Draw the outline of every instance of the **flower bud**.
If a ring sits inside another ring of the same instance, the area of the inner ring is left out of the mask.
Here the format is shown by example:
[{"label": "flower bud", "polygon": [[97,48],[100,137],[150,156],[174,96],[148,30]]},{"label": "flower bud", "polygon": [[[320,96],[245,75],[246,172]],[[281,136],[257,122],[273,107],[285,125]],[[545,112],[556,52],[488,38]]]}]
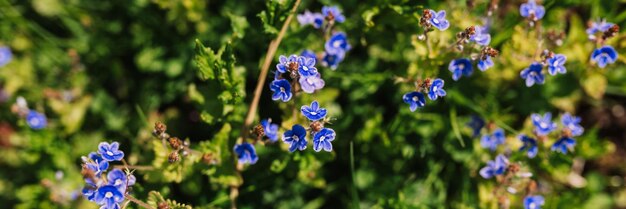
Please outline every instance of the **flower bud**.
[{"label": "flower bud", "polygon": [[173,151],[175,152],[171,152],[168,157],[168,161],[171,163],[177,162],[180,161],[180,157],[177,151]]},{"label": "flower bud", "polygon": [[169,144],[173,149],[178,150],[182,148],[183,146],[182,147],[183,142],[178,138],[176,137],[172,137],[168,139]]}]

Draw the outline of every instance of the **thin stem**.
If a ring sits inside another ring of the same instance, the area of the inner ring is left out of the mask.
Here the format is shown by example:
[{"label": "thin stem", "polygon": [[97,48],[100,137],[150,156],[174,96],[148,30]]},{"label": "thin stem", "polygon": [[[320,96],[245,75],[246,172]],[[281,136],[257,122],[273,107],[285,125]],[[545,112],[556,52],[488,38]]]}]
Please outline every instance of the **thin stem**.
[{"label": "thin stem", "polygon": [[130,170],[153,170],[156,169],[152,166],[133,165],[126,165],[128,166],[120,165],[115,165],[114,168],[121,169],[126,169],[126,168]]},{"label": "thin stem", "polygon": [[152,207],[148,204],[142,201],[137,199],[134,197],[130,195],[125,195],[125,198],[131,201],[144,208],[149,209],[155,209]]}]

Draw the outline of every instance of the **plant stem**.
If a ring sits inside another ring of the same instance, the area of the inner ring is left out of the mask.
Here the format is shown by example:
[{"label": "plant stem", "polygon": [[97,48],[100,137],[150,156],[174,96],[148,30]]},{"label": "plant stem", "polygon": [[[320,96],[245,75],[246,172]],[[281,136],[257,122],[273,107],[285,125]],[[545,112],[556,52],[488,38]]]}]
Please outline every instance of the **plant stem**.
[{"label": "plant stem", "polygon": [[154,170],[154,167],[152,166],[148,166],[134,165],[130,165],[126,166],[122,165],[115,165],[114,168],[122,169],[126,169],[127,168],[133,170]]},{"label": "plant stem", "polygon": [[152,207],[148,204],[140,200],[139,200],[132,196],[127,194],[126,196],[125,194],[125,198],[131,201],[144,208],[149,209],[155,209]]}]

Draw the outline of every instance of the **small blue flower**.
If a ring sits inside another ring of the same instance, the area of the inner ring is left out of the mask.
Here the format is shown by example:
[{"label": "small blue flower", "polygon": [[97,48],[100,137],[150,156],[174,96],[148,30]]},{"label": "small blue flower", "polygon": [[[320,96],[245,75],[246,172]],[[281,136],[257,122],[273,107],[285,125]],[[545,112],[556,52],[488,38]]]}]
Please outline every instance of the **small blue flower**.
[{"label": "small blue flower", "polygon": [[541,206],[544,205],[544,199],[542,196],[538,195],[534,196],[528,196],[524,198],[524,208],[527,209],[541,209]]},{"label": "small blue flower", "polygon": [[324,20],[324,16],[320,13],[311,13],[311,12],[307,10],[302,14],[297,15],[297,19],[301,26],[304,26],[309,24],[313,25],[314,28],[320,28],[322,25]]},{"label": "small blue flower", "polygon": [[310,120],[312,121],[316,121],[322,119],[326,116],[327,112],[328,111],[324,108],[320,108],[318,103],[317,101],[313,101],[310,106],[303,105],[301,108],[301,113]]},{"label": "small blue flower", "polygon": [[568,113],[566,113],[561,117],[561,121],[564,127],[565,128],[569,129],[573,137],[574,136],[579,136],[583,134],[584,130],[585,129],[581,126],[579,124],[581,120],[581,118],[579,117],[573,116]]},{"label": "small blue flower", "polygon": [[478,45],[485,46],[489,45],[489,44],[491,40],[491,36],[488,32],[488,28],[484,26],[475,26],[475,34],[471,36],[469,40],[472,41],[476,42]]},{"label": "small blue flower", "polygon": [[108,169],[109,165],[108,161],[103,159],[100,155],[95,152],[91,152],[88,156],[88,158],[83,157],[83,163],[85,163],[86,168],[92,171],[93,171],[96,176],[97,177],[101,177],[100,176],[104,170],[105,171]]},{"label": "small blue flower", "polygon": [[533,138],[529,137],[525,135],[521,135],[517,137],[522,141],[523,145],[519,150],[520,151],[527,150],[527,155],[529,158],[533,158],[537,155],[538,151],[537,141]]},{"label": "small blue flower", "polygon": [[285,73],[289,71],[289,69],[298,69],[299,67],[302,63],[299,62],[298,57],[297,55],[290,55],[289,58],[288,58],[283,55],[282,55],[280,56],[279,57],[279,62],[276,66],[277,70],[281,73]]},{"label": "small blue flower", "polygon": [[490,68],[494,66],[494,63],[490,56],[487,56],[487,58],[485,60],[479,59],[477,66],[478,66],[479,70],[483,71],[483,72]]},{"label": "small blue flower", "polygon": [[258,161],[258,157],[255,150],[254,146],[252,144],[245,142],[244,142],[240,144],[236,144],[234,147],[234,151],[236,154],[238,158],[238,162],[242,164],[254,164]]},{"label": "small blue flower", "polygon": [[483,178],[488,179],[489,179],[495,176],[504,174],[508,165],[509,161],[508,160],[504,155],[501,154],[496,157],[495,161],[490,161],[488,162],[486,167],[482,168],[479,172],[479,173]]},{"label": "small blue flower", "polygon": [[307,50],[303,50],[301,54],[299,55],[304,57],[316,59],[316,63],[317,61],[317,56],[315,52],[311,50],[305,49]]},{"label": "small blue flower", "polygon": [[314,76],[304,77],[300,77],[299,80],[300,86],[303,92],[311,94],[312,92],[313,94],[315,90],[319,90],[322,89],[325,85],[325,83],[321,76],[319,72],[318,74]]},{"label": "small blue flower", "polygon": [[316,61],[316,59],[312,58],[308,58],[303,56],[299,56],[301,57],[298,57],[298,63],[300,63],[298,70],[299,73],[301,77],[305,77],[314,76],[318,74],[317,68],[315,67]]},{"label": "small blue flower", "polygon": [[586,32],[590,37],[590,39],[595,39],[596,32],[597,33],[602,33],[606,31],[614,25],[613,23],[607,22],[605,21],[607,20],[600,20],[602,21],[592,22],[590,26],[586,31]]},{"label": "small blue flower", "polygon": [[334,54],[326,53],[325,51],[322,61],[322,65],[328,67],[329,67],[333,70],[337,70],[336,69],[341,61],[343,61],[345,54],[343,53],[338,54]]},{"label": "small blue flower", "polygon": [[92,201],[94,200],[96,192],[96,185],[90,182],[87,182],[87,185],[83,188],[81,192],[87,199],[87,200]]},{"label": "small blue flower", "polygon": [[120,192],[115,186],[108,185],[107,185],[100,187],[96,190],[94,198],[94,201],[98,204],[102,206],[101,209],[118,209],[120,208],[119,203],[121,203],[124,199],[124,195],[121,190]]},{"label": "small blue flower", "polygon": [[26,121],[29,127],[30,127],[35,130],[39,130],[45,128],[47,125],[47,120],[45,115],[36,111],[32,110],[30,110],[26,116]]},{"label": "small blue flower", "polygon": [[425,98],[423,94],[419,92],[410,92],[404,95],[403,96],[403,101],[408,104],[410,105],[410,109],[413,113],[418,107],[422,107],[425,106]]},{"label": "small blue flower", "polygon": [[476,136],[480,135],[481,130],[485,125],[485,121],[478,116],[476,115],[472,115],[471,120],[466,124],[471,128],[472,128],[473,133],[473,137],[478,137]]},{"label": "small blue flower", "polygon": [[110,144],[107,142],[101,142],[98,146],[98,152],[102,157],[104,160],[109,161],[118,161],[122,160],[124,156],[124,152],[120,150],[119,149],[119,143],[117,142],[113,142]]},{"label": "small blue flower", "polygon": [[116,187],[120,192],[125,193],[127,187],[132,186],[135,182],[135,177],[132,175],[128,175],[123,171],[119,169],[114,169],[107,173],[108,186],[109,185]]},{"label": "small blue flower", "polygon": [[282,140],[286,143],[289,144],[289,152],[293,152],[298,149],[298,150],[302,150],[306,149],[308,143],[305,137],[307,133],[305,128],[302,126],[298,124],[292,126],[292,130],[287,130],[289,131],[284,132]]},{"label": "small blue flower", "polygon": [[329,128],[323,128],[322,130],[316,133],[315,134],[313,140],[313,149],[317,152],[321,151],[323,149],[328,152],[332,152],[332,146],[331,142],[335,139],[336,135],[334,130]]},{"label": "small blue flower", "polygon": [[3,46],[1,47],[0,48],[0,67],[4,66],[9,63],[12,59],[13,56],[11,51],[9,47]]},{"label": "small blue flower", "polygon": [[440,12],[435,12],[434,10],[430,10],[431,15],[432,13],[432,17],[430,20],[431,25],[432,25],[441,31],[446,30],[449,26],[450,25],[448,20],[445,19],[446,15],[446,12],[443,10],[438,11]]},{"label": "small blue flower", "polygon": [[567,137],[562,137],[562,138],[556,141],[551,147],[551,151],[559,152],[565,154],[567,154],[568,150],[573,150],[573,149],[576,144],[576,143],[575,139]]},{"label": "small blue flower", "polygon": [[558,73],[564,74],[566,73],[566,69],[564,66],[565,63],[567,59],[565,55],[561,54],[557,54],[552,57],[547,59],[548,65],[548,70],[550,75],[555,75]]},{"label": "small blue flower", "polygon": [[451,61],[449,65],[449,69],[453,74],[453,80],[457,81],[462,75],[469,76],[473,73],[473,71],[472,64],[470,60],[465,58],[462,58]]},{"label": "small blue flower", "polygon": [[437,78],[432,82],[428,95],[431,100],[435,100],[439,97],[443,97],[447,94],[445,90],[443,89],[444,85],[444,80]]},{"label": "small blue flower", "polygon": [[540,64],[535,62],[530,65],[529,68],[524,69],[520,74],[521,78],[525,79],[527,81],[525,82],[527,87],[533,86],[535,84],[542,84],[545,82],[545,78],[542,72],[543,66]]},{"label": "small blue flower", "polygon": [[272,124],[271,122],[271,118],[266,119],[262,120],[261,121],[261,125],[263,126],[265,135],[266,136],[270,139],[270,142],[276,142],[278,139],[278,131],[279,127],[278,124]]},{"label": "small blue flower", "polygon": [[270,89],[274,92],[272,96],[273,101],[274,100],[281,100],[284,102],[286,102],[290,100],[292,96],[291,86],[289,82],[287,80],[283,79],[278,79],[280,80],[275,80],[270,83]]},{"label": "small blue flower", "polygon": [[538,21],[536,20],[542,19],[545,14],[545,10],[543,6],[539,5],[536,4],[535,0],[528,0],[528,2],[521,5],[520,8],[520,13],[522,17],[529,18],[533,21]]},{"label": "small blue flower", "polygon": [[486,134],[482,136],[481,141],[481,146],[484,148],[488,148],[492,151],[495,151],[497,148],[497,146],[504,143],[506,138],[505,135],[504,131],[499,128],[494,131],[492,135]]},{"label": "small blue flower", "polygon": [[325,44],[325,49],[326,53],[331,54],[343,54],[347,51],[352,47],[348,43],[346,34],[343,32],[335,32],[331,37]]},{"label": "small blue flower", "polygon": [[553,122],[552,121],[551,113],[547,112],[549,113],[546,113],[542,116],[538,114],[532,114],[531,117],[532,122],[535,127],[535,131],[537,135],[542,136],[548,135],[549,133],[553,131],[557,128],[557,124]]},{"label": "small blue flower", "polygon": [[325,17],[333,17],[331,18],[335,20],[333,21],[339,22],[341,23],[345,21],[345,18],[340,11],[337,6],[331,6],[333,7],[328,6],[324,6],[322,9],[322,15]]},{"label": "small blue flower", "polygon": [[600,68],[604,68],[608,64],[612,64],[613,62],[614,64],[617,59],[618,55],[614,48],[611,46],[606,45],[598,49],[595,49],[591,56],[591,60],[597,63]]}]

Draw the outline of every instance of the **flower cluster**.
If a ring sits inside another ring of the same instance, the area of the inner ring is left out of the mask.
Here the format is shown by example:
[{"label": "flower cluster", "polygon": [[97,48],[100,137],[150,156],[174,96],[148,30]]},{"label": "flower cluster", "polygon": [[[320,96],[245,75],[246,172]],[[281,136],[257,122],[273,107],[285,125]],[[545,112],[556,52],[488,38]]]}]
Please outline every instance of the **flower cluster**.
[{"label": "flower cluster", "polygon": [[9,47],[3,46],[1,46],[0,49],[0,67],[2,67],[9,63],[11,61],[13,56],[11,51]]},{"label": "flower cluster", "polygon": [[[520,149],[520,151],[526,151],[528,158],[534,158],[538,152],[538,143],[546,140],[549,134],[555,131],[558,127],[557,123],[553,122],[551,113],[545,113],[543,116],[538,114],[532,114],[531,118],[534,128],[533,133],[537,139],[531,137],[523,134],[518,137],[524,145]],[[568,113],[562,114],[561,121],[562,129],[557,141],[551,146],[551,150],[565,154],[573,149],[577,141],[573,137],[582,135],[584,131],[583,127],[579,125],[581,119]]]},{"label": "flower cluster", "polygon": [[446,11],[442,10],[441,10],[437,12],[433,10],[429,9],[425,9],[420,19],[420,26],[422,26],[423,27],[425,31],[431,31],[433,26],[441,31],[442,31],[446,30],[450,25],[449,21],[446,18]]},{"label": "flower cluster", "polygon": [[619,26],[615,24],[601,20],[596,22],[591,22],[588,29],[586,31],[590,40],[595,42],[596,46],[601,45],[602,46],[596,48],[591,55],[591,61],[597,64],[601,68],[605,68],[609,64],[615,63],[617,59],[618,55],[616,50],[612,46],[604,44],[608,39],[617,35],[619,31]]},{"label": "flower cluster", "polygon": [[433,101],[440,97],[446,96],[447,92],[443,89],[444,85],[444,80],[437,78],[431,81],[432,80],[428,78],[423,81],[419,81],[415,82],[416,91],[410,92],[403,95],[403,101],[410,105],[410,109],[413,113],[417,108],[425,106],[426,102],[424,94],[428,95],[429,99],[433,100]]},{"label": "flower cluster", "polygon": [[[273,92],[272,97],[273,100],[280,100],[284,102],[290,101],[294,93],[300,89],[304,92],[308,93],[312,93],[316,90],[322,89],[326,83],[321,79],[321,75],[315,66],[316,62],[315,58],[293,55],[286,57],[281,55],[279,58],[279,62],[276,67],[277,69],[274,79],[270,84],[270,88]],[[287,78],[283,77],[283,74],[289,74]]]},{"label": "flower cluster", "polygon": [[87,157],[83,156],[82,159],[83,163],[81,172],[84,178],[86,185],[81,192],[88,200],[96,203],[104,209],[119,209],[122,202],[126,199],[125,197],[128,193],[130,186],[135,185],[136,179],[130,172],[126,172],[119,169],[109,169],[111,162],[119,161],[123,160],[124,155],[123,151],[119,150],[119,142],[114,142],[110,143],[106,142],[100,142],[97,152],[91,152]]},{"label": "flower cluster", "polygon": [[[155,137],[163,141],[164,143],[167,142],[172,150],[168,155],[168,162],[173,163],[180,161],[181,155],[186,157],[189,153],[189,140],[183,141],[177,137],[170,136],[167,132],[167,126],[160,122],[156,122],[152,133]],[[204,160],[204,155],[203,158]]]},{"label": "flower cluster", "polygon": [[47,125],[47,119],[45,115],[35,110],[30,109],[26,101],[23,97],[19,97],[16,99],[16,103],[12,106],[12,112],[16,113],[20,117],[25,119],[26,123],[31,129],[38,130],[45,128]]},{"label": "flower cluster", "polygon": [[[496,50],[489,46],[491,40],[491,36],[488,32],[488,26],[470,26],[461,32],[457,33],[457,40],[455,44],[457,50],[463,52],[465,49],[464,45],[471,42],[475,42],[480,48],[476,55],[471,57],[471,60],[467,58],[461,58],[453,60],[449,63],[448,69],[452,72],[452,76],[453,80],[457,81],[463,76],[470,76],[473,72],[473,67],[472,60],[475,61],[479,70],[484,71],[494,66],[492,58],[500,53]],[[475,49],[471,48],[470,51]]]},{"label": "flower cluster", "polygon": [[542,62],[533,62],[529,67],[524,69],[520,73],[521,78],[524,79],[527,87],[533,86],[535,84],[544,84],[545,82],[544,69],[547,69],[548,73],[553,76],[559,73],[564,74],[566,73],[566,69],[564,65],[567,59],[566,55],[560,54],[555,54],[551,51],[545,50],[542,57],[543,57]]},{"label": "flower cluster", "polygon": [[[313,149],[317,152],[322,150],[329,152],[333,151],[331,142],[335,139],[336,135],[333,129],[324,127],[327,110],[320,107],[318,101],[313,101],[310,106],[305,105],[301,107],[301,113],[310,121],[309,128],[310,133],[313,137]],[[289,144],[289,151],[293,152],[297,150],[305,150],[307,147],[308,141],[306,137],[308,130],[299,124],[294,124],[291,129],[284,132],[282,139],[285,143]]]},{"label": "flower cluster", "polygon": [[[324,47],[324,51],[321,56],[321,64],[334,70],[337,68],[339,63],[342,62],[345,57],[346,52],[352,48],[347,41],[347,35],[343,32],[337,32],[333,31],[333,26],[337,23],[342,23],[345,21],[345,17],[337,6],[324,6],[321,13],[313,13],[309,11],[305,11],[304,13],[297,16],[298,21],[302,26],[311,25],[317,29],[321,29],[325,35],[324,37],[326,41]],[[312,58],[318,60],[317,55],[312,51],[306,50],[302,52],[301,56]]]}]

